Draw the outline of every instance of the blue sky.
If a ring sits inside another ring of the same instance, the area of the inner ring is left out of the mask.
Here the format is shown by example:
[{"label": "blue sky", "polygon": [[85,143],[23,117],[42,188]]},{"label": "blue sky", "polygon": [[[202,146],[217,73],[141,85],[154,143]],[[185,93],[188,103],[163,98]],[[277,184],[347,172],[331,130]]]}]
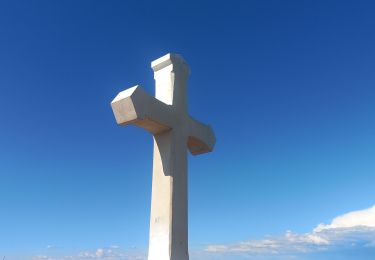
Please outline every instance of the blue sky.
[{"label": "blue sky", "polygon": [[[60,1],[15,1],[1,0],[0,6],[0,255],[12,259],[143,259],[147,250],[152,168],[152,137],[143,130],[133,127],[121,128],[116,125],[109,103],[118,92],[140,83],[151,95],[155,91],[150,62],[169,52],[181,53],[190,65],[192,72],[189,81],[189,111],[196,118],[213,126],[217,137],[217,144],[213,153],[189,158],[189,238],[191,259],[316,259],[373,259],[375,254],[375,188],[375,72],[375,3],[370,1]],[[321,222],[326,228],[316,229]]]}]

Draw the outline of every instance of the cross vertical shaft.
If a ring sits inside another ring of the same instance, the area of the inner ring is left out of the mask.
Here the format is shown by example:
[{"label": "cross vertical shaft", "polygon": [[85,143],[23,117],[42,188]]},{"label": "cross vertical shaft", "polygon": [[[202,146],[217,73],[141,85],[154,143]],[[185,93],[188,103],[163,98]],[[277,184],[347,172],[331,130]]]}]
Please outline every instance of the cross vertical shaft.
[{"label": "cross vertical shaft", "polygon": [[183,260],[188,259],[187,200],[187,154],[186,145],[179,135],[178,131],[173,130],[160,134],[154,136],[154,152],[153,169],[152,192],[150,227],[149,253],[148,260],[168,259]]}]

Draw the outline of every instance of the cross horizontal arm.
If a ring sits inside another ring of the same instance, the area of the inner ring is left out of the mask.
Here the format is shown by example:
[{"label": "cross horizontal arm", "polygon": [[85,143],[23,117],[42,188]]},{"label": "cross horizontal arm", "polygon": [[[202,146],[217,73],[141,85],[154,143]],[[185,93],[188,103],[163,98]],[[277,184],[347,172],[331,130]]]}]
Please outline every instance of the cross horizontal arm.
[{"label": "cross horizontal arm", "polygon": [[194,119],[190,118],[189,126],[188,141],[188,147],[191,153],[194,155],[210,152],[212,151],[215,144],[216,140],[214,133],[211,127],[211,126],[203,124],[198,121]]},{"label": "cross horizontal arm", "polygon": [[175,117],[171,107],[166,104],[147,94],[138,84],[137,86],[130,88],[119,93],[111,103],[112,109],[114,113],[116,120],[119,125],[124,125],[133,124],[143,128],[154,134],[158,134],[170,130],[175,124]]}]

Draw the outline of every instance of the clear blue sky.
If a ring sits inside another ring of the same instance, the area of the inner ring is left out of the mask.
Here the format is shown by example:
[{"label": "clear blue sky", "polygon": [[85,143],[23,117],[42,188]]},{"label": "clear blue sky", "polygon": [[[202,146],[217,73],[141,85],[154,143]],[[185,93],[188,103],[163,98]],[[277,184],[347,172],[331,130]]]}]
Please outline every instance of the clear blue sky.
[{"label": "clear blue sky", "polygon": [[242,241],[258,241],[267,236],[283,236],[288,229],[298,234],[310,233],[320,223],[329,224],[334,217],[353,211],[371,207],[375,202],[375,4],[371,1],[75,1],[2,1],[0,7],[0,256],[5,255],[10,259],[30,259],[38,255],[61,257],[112,246],[116,251],[147,251],[151,191],[152,137],[142,129],[117,127],[109,104],[118,92],[140,83],[150,94],[154,94],[154,81],[149,62],[169,52],[181,53],[190,65],[192,71],[189,83],[189,111],[196,118],[213,126],[217,137],[217,144],[213,153],[195,157],[189,156],[189,240],[192,253],[213,244],[234,245]]}]

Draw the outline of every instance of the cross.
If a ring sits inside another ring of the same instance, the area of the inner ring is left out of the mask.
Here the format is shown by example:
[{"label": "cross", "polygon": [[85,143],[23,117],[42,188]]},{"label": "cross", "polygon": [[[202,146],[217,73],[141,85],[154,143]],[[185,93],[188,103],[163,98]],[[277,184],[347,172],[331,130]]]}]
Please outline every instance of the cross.
[{"label": "cross", "polygon": [[188,260],[188,216],[187,163],[187,149],[194,155],[211,152],[215,143],[215,136],[210,126],[201,123],[188,115],[187,100],[187,81],[190,71],[188,65],[179,54],[168,54],[150,63],[154,73],[156,89],[154,97],[150,96],[138,85],[120,92],[111,103],[112,109],[118,125],[127,125],[132,124],[145,129],[153,135],[154,144],[153,159],[152,192],[148,260]]}]

